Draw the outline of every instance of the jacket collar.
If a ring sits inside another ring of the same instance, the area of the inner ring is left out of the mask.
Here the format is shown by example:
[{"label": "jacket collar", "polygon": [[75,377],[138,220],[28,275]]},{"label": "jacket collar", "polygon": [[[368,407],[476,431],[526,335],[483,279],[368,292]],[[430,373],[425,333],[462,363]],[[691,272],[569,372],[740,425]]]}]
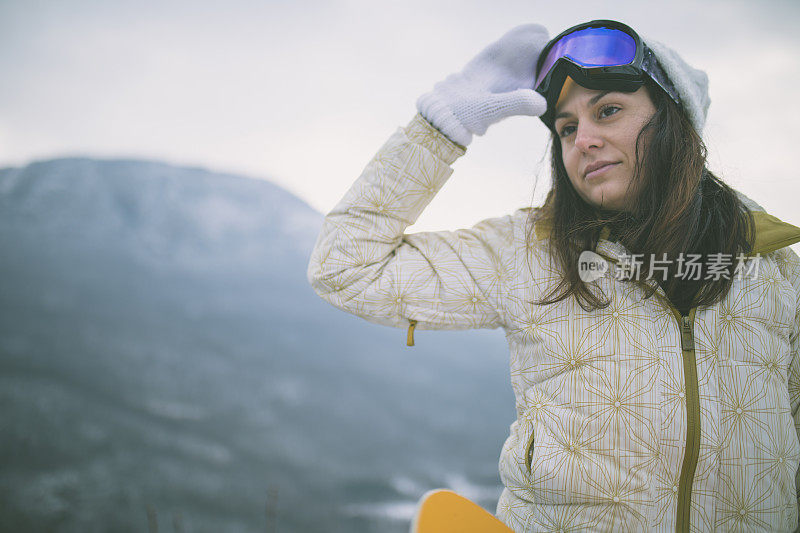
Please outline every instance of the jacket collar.
[{"label": "jacket collar", "polygon": [[753,214],[755,225],[755,240],[752,254],[766,254],[787,246],[800,242],[800,228],[788,223],[782,221],[777,218],[762,211],[754,211]]},{"label": "jacket collar", "polygon": [[[779,219],[763,211],[752,211],[755,229],[755,239],[751,255],[759,254],[764,255],[784,247],[800,242],[800,228]],[[534,231],[538,240],[543,240],[549,238],[552,228],[552,220],[548,218],[543,218],[535,221]],[[610,230],[607,226],[602,228],[599,237],[599,241],[607,240],[610,234]]]}]

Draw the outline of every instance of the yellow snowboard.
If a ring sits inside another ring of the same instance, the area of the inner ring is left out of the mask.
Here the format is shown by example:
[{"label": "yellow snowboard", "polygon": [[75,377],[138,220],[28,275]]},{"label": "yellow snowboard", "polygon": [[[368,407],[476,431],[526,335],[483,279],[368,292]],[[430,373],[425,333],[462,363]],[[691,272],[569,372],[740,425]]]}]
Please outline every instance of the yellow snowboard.
[{"label": "yellow snowboard", "polygon": [[421,499],[409,533],[512,533],[514,532],[494,516],[478,505],[452,491],[439,489],[427,492]]}]

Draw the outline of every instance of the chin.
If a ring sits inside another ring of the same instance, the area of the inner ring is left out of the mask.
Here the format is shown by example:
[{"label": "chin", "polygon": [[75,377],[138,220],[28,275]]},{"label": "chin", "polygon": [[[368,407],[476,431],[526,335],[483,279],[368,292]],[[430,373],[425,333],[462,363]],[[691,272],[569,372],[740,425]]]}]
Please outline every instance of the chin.
[{"label": "chin", "polygon": [[590,198],[590,203],[599,208],[611,210],[622,210],[626,208],[627,203],[625,202],[624,195],[616,194],[611,194],[607,191],[599,191],[594,191]]},{"label": "chin", "polygon": [[601,206],[605,209],[612,210],[622,210],[626,207],[624,203],[619,201],[615,201],[611,202],[605,202],[603,206]]}]

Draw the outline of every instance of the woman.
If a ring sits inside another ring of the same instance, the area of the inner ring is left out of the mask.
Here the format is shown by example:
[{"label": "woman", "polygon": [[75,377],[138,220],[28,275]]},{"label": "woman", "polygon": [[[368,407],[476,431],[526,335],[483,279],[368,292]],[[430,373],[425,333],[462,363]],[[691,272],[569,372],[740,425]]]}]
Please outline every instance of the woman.
[{"label": "woman", "polygon": [[[388,140],[337,206],[328,214],[309,263],[309,280],[319,295],[335,306],[376,323],[407,328],[410,346],[414,329],[504,328],[511,352],[511,376],[518,416],[500,455],[500,474],[504,487],[496,515],[515,531],[680,531],[745,530],[794,531],[799,520],[795,477],[800,457],[797,429],[800,400],[800,261],[788,246],[800,240],[800,229],[777,220],[707,171],[701,133],[709,101],[705,74],[687,65],[675,52],[655,41],[642,41],[630,27],[611,21],[595,21],[568,29],[550,42],[545,29],[535,24],[516,27],[417,101],[418,115]],[[524,208],[463,230],[404,234],[452,173],[451,164],[464,153],[473,136],[484,134],[489,125],[510,115],[539,116],[552,133],[552,188],[542,208]]]}]

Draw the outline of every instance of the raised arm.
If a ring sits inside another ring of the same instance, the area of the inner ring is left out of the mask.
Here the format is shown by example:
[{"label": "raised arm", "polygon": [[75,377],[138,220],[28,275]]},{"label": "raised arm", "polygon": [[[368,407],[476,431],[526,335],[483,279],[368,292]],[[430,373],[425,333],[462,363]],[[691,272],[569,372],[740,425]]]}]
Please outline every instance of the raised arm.
[{"label": "raised arm", "polygon": [[409,345],[414,326],[423,329],[495,328],[502,325],[504,312],[500,303],[514,260],[514,229],[525,217],[524,209],[507,216],[484,220],[469,229],[405,234],[404,230],[415,221],[453,171],[450,165],[462,154],[474,135],[482,135],[491,124],[513,115],[538,116],[546,110],[546,101],[532,89],[537,56],[549,38],[543,26],[528,24],[514,28],[467,63],[463,70],[447,77],[417,101],[418,114],[387,141],[335,208],[326,217],[308,266],[308,279],[315,291],[332,305],[376,323],[398,327],[409,327]]},{"label": "raised arm", "polygon": [[499,302],[514,258],[512,244],[514,220],[513,215],[481,221],[470,229],[404,234],[405,228],[414,222],[453,172],[450,166],[464,151],[435,129],[419,114],[406,127],[397,130],[368,164],[361,175],[326,218],[310,259],[307,276],[314,290],[332,305],[376,323],[398,327],[407,327],[415,322],[420,329],[497,328],[503,320]]}]

